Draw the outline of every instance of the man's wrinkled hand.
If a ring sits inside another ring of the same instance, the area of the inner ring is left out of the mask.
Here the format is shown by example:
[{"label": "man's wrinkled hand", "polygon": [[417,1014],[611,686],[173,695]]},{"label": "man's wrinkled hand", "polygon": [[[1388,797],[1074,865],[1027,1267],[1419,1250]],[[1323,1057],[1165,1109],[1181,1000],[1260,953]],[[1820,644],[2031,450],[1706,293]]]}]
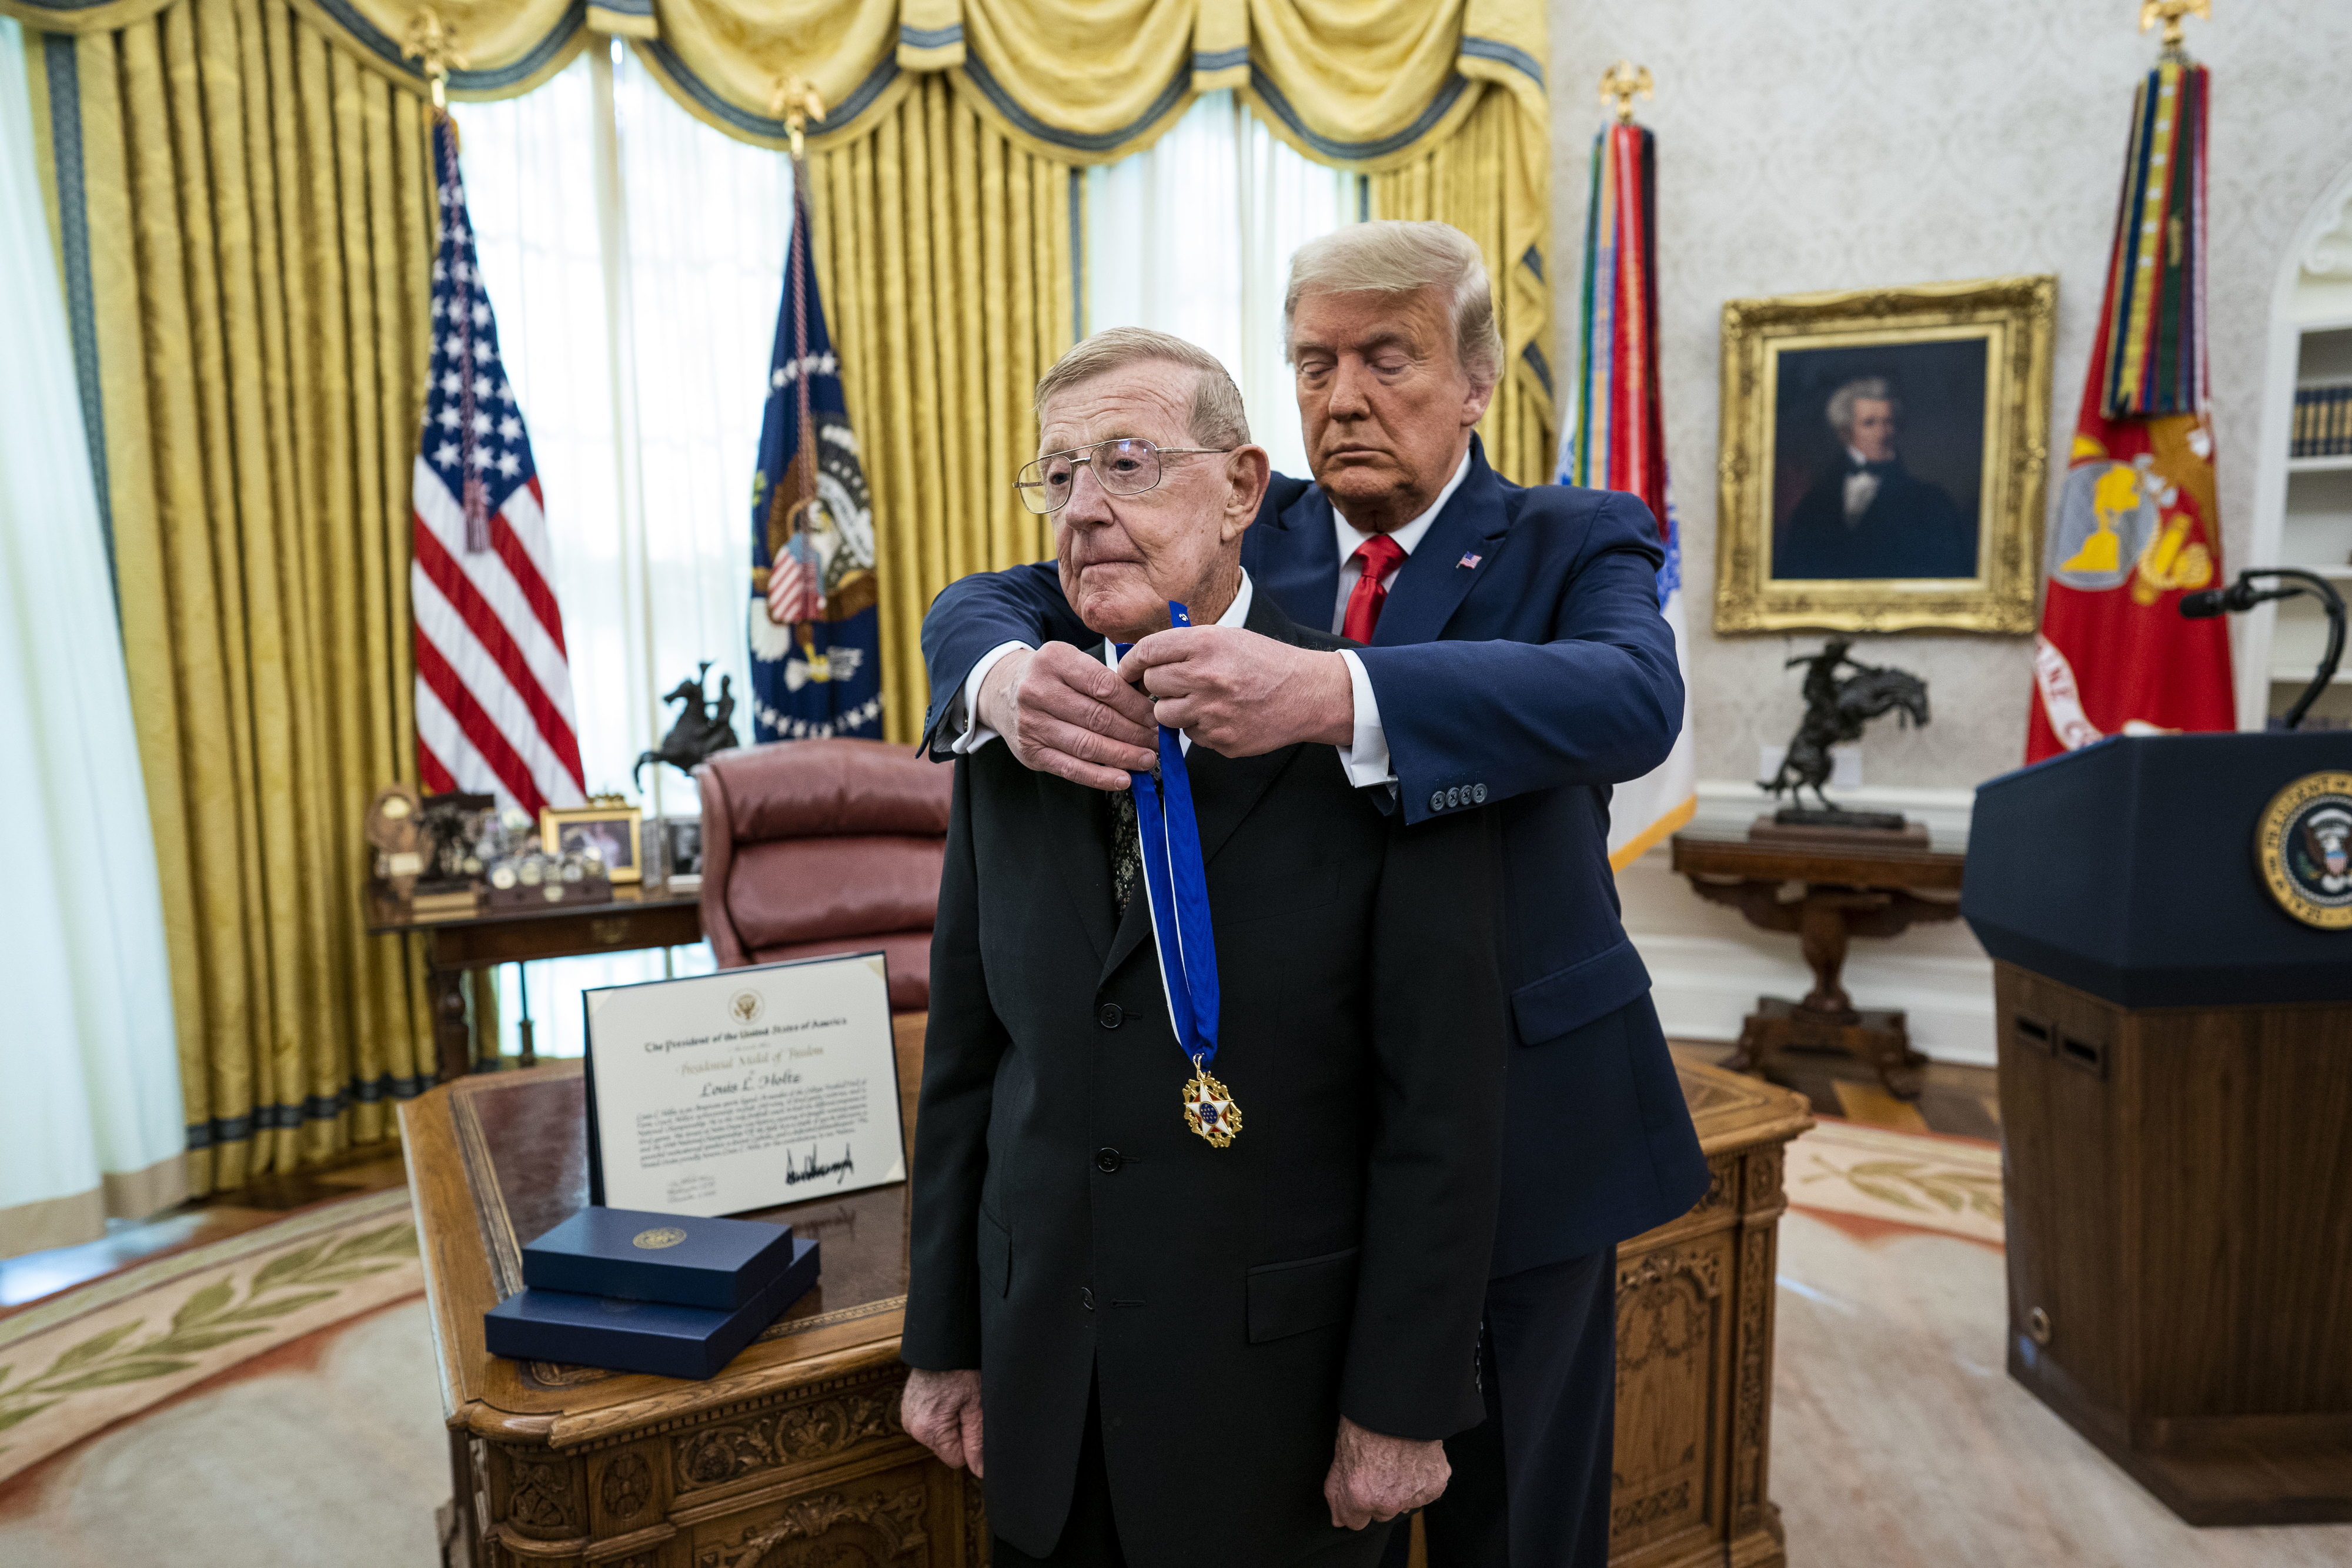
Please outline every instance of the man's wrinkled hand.
[{"label": "man's wrinkled hand", "polygon": [[1195,743],[1233,758],[1262,755],[1301,741],[1350,746],[1354,736],[1354,692],[1346,664],[1337,653],[1306,650],[1236,627],[1171,628],[1137,642],[1118,668],[1122,680],[1139,681],[1155,700],[1157,722],[1187,732]]},{"label": "man's wrinkled hand", "polygon": [[979,721],[1000,735],[1024,766],[1108,792],[1129,788],[1130,771],[1147,771],[1157,766],[1157,733],[1150,702],[1099,660],[1066,643],[1048,643],[1037,650],[1015,650],[998,661],[982,681],[978,699]]},{"label": "man's wrinkled hand", "polygon": [[1334,1526],[1356,1531],[1432,1503],[1443,1494],[1451,1474],[1441,1441],[1400,1438],[1371,1432],[1342,1416],[1339,1423],[1334,1458],[1323,1488]]},{"label": "man's wrinkled hand", "polygon": [[978,1370],[933,1371],[911,1369],[902,1395],[901,1420],[905,1430],[952,1469],[968,1465],[975,1478],[983,1474],[982,1376]]}]

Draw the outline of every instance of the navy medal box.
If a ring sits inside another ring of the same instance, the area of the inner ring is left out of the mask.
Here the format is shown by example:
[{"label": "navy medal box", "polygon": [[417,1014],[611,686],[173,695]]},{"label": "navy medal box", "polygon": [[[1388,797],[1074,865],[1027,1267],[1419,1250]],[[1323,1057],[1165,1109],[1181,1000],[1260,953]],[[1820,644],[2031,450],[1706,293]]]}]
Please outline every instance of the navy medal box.
[{"label": "navy medal box", "polygon": [[774,1278],[795,1261],[791,1227],[760,1222],[590,1207],[582,1209],[522,1249],[524,1282],[530,1288],[730,1312],[751,1302]]},{"label": "navy medal box", "polygon": [[818,1243],[798,1239],[789,1240],[790,1260],[739,1308],[721,1310],[528,1287],[485,1313],[486,1347],[494,1354],[693,1379],[711,1378],[817,1281],[819,1270]]}]

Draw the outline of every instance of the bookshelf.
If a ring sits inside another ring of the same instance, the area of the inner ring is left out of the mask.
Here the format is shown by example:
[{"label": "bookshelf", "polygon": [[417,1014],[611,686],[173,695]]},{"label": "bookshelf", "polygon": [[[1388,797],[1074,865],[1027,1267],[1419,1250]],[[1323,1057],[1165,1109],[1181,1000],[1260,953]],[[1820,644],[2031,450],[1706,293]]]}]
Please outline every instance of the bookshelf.
[{"label": "bookshelf", "polygon": [[[2257,466],[2256,504],[2247,556],[2229,563],[2231,571],[2252,565],[2298,567],[2327,578],[2352,599],[2352,453],[2294,456],[2297,393],[2319,388],[2352,387],[2352,169],[2309,212],[2279,279],[2273,314],[2270,367],[2262,424],[2263,445]],[[2326,621],[2315,601],[2301,597],[2258,608],[2237,629],[2240,727],[2255,728],[2285,711],[2305,686],[2325,644]],[[2339,674],[2312,709],[2305,727],[2352,726],[2352,670]]]}]

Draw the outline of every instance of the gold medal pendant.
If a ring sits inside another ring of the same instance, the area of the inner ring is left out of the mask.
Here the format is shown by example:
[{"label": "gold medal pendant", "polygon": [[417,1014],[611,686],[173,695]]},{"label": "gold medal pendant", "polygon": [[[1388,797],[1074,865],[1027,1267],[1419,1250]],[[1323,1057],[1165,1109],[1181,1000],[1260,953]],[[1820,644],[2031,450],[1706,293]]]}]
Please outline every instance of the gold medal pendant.
[{"label": "gold medal pendant", "polygon": [[1183,1085],[1184,1118],[1189,1128],[1216,1148],[1228,1147],[1242,1129],[1242,1113],[1224,1085],[1195,1061],[1196,1075]]}]

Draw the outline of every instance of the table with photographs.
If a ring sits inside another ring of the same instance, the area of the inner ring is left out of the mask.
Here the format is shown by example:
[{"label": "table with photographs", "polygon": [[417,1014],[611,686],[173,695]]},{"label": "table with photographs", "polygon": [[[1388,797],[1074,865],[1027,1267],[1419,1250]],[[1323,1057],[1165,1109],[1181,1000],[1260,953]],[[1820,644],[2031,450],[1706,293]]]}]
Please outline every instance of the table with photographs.
[{"label": "table with photographs", "polygon": [[482,909],[444,915],[420,915],[379,885],[367,891],[367,924],[371,934],[402,934],[422,944],[435,1026],[438,1082],[446,1082],[497,1057],[496,1040],[476,1041],[463,986],[466,973],[505,963],[692,945],[701,940],[698,886],[624,884],[614,886],[607,902],[558,904],[541,908]]}]

